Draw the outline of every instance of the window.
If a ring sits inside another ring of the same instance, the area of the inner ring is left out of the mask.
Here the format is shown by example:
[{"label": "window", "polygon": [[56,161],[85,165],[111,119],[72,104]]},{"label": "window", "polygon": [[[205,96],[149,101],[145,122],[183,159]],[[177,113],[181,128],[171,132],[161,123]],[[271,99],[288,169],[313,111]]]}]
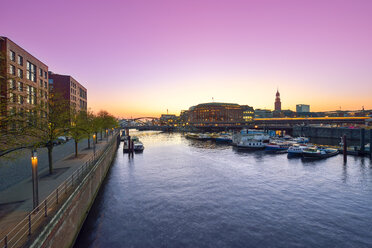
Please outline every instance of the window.
[{"label": "window", "polygon": [[11,75],[15,75],[15,70],[16,72],[15,67],[16,66],[11,65],[10,64],[9,72]]},{"label": "window", "polygon": [[43,97],[43,92],[44,91],[40,90],[40,97]]},{"label": "window", "polygon": [[22,79],[23,77],[23,70],[18,68],[17,69],[17,76]]},{"label": "window", "polygon": [[43,87],[43,82],[40,78],[39,83],[40,81],[40,87]]},{"label": "window", "polygon": [[18,91],[22,92],[23,90],[23,83],[22,82],[18,82]]},{"label": "window", "polygon": [[43,71],[40,67],[39,69],[39,76],[42,77],[43,75]]},{"label": "window", "polygon": [[16,103],[17,99],[17,95],[13,93],[9,93],[9,99],[11,103]]},{"label": "window", "polygon": [[18,102],[19,104],[23,104],[24,100],[23,96],[22,95],[18,95]]},{"label": "window", "polygon": [[27,79],[31,81],[36,82],[36,66],[30,62],[28,60],[27,63]]},{"label": "window", "polygon": [[47,71],[44,71],[44,78],[47,79],[48,77],[48,75]]},{"label": "window", "polygon": [[13,79],[9,81],[9,89],[13,90],[17,90],[16,89],[15,79],[14,81]]},{"label": "window", "polygon": [[44,82],[44,88],[47,88],[48,87],[47,82]]},{"label": "window", "polygon": [[15,62],[15,52],[14,52],[10,50],[9,52],[9,56],[11,61]]},{"label": "window", "polygon": [[23,66],[23,57],[19,55],[17,57],[17,63],[22,66]]}]

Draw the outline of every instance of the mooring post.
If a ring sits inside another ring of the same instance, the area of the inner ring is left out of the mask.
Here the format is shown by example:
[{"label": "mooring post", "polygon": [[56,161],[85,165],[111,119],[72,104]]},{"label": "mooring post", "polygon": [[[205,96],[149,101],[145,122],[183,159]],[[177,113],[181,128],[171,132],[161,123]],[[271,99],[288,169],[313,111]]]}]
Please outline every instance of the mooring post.
[{"label": "mooring post", "polygon": [[130,157],[131,147],[131,138],[128,134],[128,141],[127,139],[128,143],[128,154]]},{"label": "mooring post", "polygon": [[135,142],[131,141],[131,154],[133,158],[134,150],[134,143]]},{"label": "mooring post", "polygon": [[347,141],[345,133],[343,136],[343,155],[344,163],[348,162],[347,161]]},{"label": "mooring post", "polygon": [[365,130],[363,127],[360,131],[360,155],[364,155],[365,149]]}]

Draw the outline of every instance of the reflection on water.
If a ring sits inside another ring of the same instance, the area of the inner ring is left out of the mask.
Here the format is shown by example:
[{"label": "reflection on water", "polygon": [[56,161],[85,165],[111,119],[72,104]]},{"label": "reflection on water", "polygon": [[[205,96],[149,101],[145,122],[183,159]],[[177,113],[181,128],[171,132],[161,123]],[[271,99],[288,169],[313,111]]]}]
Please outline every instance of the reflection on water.
[{"label": "reflection on water", "polygon": [[113,165],[76,242],[75,247],[372,247],[372,164],[369,158],[349,157],[347,164],[343,163],[342,155],[319,161],[304,162],[300,159],[287,159],[287,154],[266,154],[262,151],[241,152],[227,145],[217,144],[211,141],[198,141],[185,139],[181,134],[146,132],[137,134],[145,146],[145,151],[130,158],[119,149]]}]

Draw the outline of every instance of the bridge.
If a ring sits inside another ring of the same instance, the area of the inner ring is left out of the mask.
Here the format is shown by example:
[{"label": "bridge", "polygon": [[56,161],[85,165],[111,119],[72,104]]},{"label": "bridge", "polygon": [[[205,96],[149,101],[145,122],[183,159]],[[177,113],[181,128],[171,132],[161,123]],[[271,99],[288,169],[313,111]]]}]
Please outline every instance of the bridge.
[{"label": "bridge", "polygon": [[247,128],[279,130],[286,130],[287,132],[291,132],[295,126],[329,125],[334,126],[357,126],[364,125],[372,120],[371,117],[319,117],[297,118],[258,118],[251,122],[216,122],[178,123],[167,125],[160,125],[159,118],[155,117],[139,117],[137,118],[128,119],[120,126],[123,128],[135,128],[139,130],[164,130],[162,131],[171,130],[194,130],[217,131],[229,129],[238,129]]}]

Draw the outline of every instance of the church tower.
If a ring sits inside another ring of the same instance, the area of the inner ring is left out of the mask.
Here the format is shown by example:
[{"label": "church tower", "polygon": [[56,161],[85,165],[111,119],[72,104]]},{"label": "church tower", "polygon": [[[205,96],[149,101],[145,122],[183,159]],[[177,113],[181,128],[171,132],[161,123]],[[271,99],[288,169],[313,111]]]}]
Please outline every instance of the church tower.
[{"label": "church tower", "polygon": [[280,94],[278,90],[277,90],[275,102],[275,111],[281,111],[281,105]]}]

